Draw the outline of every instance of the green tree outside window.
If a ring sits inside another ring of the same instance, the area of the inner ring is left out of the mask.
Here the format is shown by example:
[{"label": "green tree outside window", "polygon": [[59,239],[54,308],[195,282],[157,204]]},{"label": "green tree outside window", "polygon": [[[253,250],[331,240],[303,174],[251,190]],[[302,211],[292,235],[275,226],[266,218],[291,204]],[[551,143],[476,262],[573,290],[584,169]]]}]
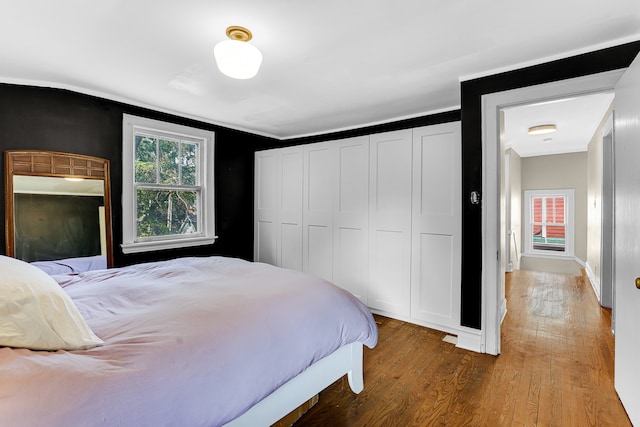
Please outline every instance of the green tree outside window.
[{"label": "green tree outside window", "polygon": [[167,138],[159,138],[139,134],[135,135],[135,171],[137,219],[137,236],[141,238],[189,234],[198,232],[198,207],[201,194],[197,181],[198,166],[197,155],[198,149],[196,143]]}]

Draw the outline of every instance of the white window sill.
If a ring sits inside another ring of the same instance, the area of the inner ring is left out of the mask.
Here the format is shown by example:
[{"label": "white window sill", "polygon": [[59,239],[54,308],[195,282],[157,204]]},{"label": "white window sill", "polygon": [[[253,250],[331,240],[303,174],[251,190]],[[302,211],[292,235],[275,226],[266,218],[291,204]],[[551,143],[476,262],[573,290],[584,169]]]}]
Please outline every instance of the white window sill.
[{"label": "white window sill", "polygon": [[124,254],[128,254],[160,250],[172,249],[213,244],[218,236],[188,238],[173,240],[154,241],[148,242],[133,242],[120,244]]}]

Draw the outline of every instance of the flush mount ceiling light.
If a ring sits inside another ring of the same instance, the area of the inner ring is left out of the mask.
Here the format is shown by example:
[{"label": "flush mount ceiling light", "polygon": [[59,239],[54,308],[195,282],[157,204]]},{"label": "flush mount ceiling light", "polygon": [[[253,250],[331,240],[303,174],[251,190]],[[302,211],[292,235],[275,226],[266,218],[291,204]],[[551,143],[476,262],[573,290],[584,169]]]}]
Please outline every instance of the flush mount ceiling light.
[{"label": "flush mount ceiling light", "polygon": [[543,124],[545,125],[541,125],[530,127],[528,130],[528,134],[531,135],[540,135],[555,132],[557,129],[556,125],[552,124]]},{"label": "flush mount ceiling light", "polygon": [[247,42],[252,39],[252,34],[248,29],[238,26],[231,26],[226,29],[226,34],[230,39],[217,43],[214,49],[214,54],[216,61],[218,67],[223,74],[236,79],[250,79],[256,75],[260,67],[262,60],[262,53],[255,47]]}]

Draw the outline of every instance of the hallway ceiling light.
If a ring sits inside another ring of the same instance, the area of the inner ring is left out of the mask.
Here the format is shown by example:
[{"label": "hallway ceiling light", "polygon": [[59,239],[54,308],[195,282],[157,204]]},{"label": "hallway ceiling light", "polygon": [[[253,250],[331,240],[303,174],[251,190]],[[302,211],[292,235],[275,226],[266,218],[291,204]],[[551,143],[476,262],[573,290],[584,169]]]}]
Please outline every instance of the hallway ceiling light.
[{"label": "hallway ceiling light", "polygon": [[545,124],[543,125],[539,125],[530,127],[528,130],[528,134],[531,135],[540,135],[555,132],[557,129],[556,125],[552,124]]},{"label": "hallway ceiling light", "polygon": [[230,39],[217,43],[214,49],[214,54],[216,61],[218,67],[222,73],[232,78],[239,79],[250,79],[256,75],[260,67],[262,60],[262,53],[255,47],[247,42],[252,39],[252,34],[248,29],[238,26],[231,26],[226,29],[226,34]]}]

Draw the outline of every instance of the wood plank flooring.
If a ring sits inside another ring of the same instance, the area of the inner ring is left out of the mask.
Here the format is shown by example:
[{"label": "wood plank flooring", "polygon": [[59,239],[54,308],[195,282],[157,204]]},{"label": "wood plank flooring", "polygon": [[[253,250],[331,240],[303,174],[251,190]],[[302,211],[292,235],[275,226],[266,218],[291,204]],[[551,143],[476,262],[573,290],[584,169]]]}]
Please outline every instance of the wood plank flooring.
[{"label": "wood plank flooring", "polygon": [[585,277],[558,274],[515,271],[507,274],[507,290],[508,312],[502,327],[502,354],[497,357],[469,352],[442,341],[444,333],[376,315],[380,337],[378,346],[374,350],[364,349],[365,390],[359,395],[352,394],[345,378],[340,379],[320,394],[319,401],[294,426],[602,426],[622,427],[631,425],[613,387],[613,357],[614,349],[610,312],[600,307]]}]

